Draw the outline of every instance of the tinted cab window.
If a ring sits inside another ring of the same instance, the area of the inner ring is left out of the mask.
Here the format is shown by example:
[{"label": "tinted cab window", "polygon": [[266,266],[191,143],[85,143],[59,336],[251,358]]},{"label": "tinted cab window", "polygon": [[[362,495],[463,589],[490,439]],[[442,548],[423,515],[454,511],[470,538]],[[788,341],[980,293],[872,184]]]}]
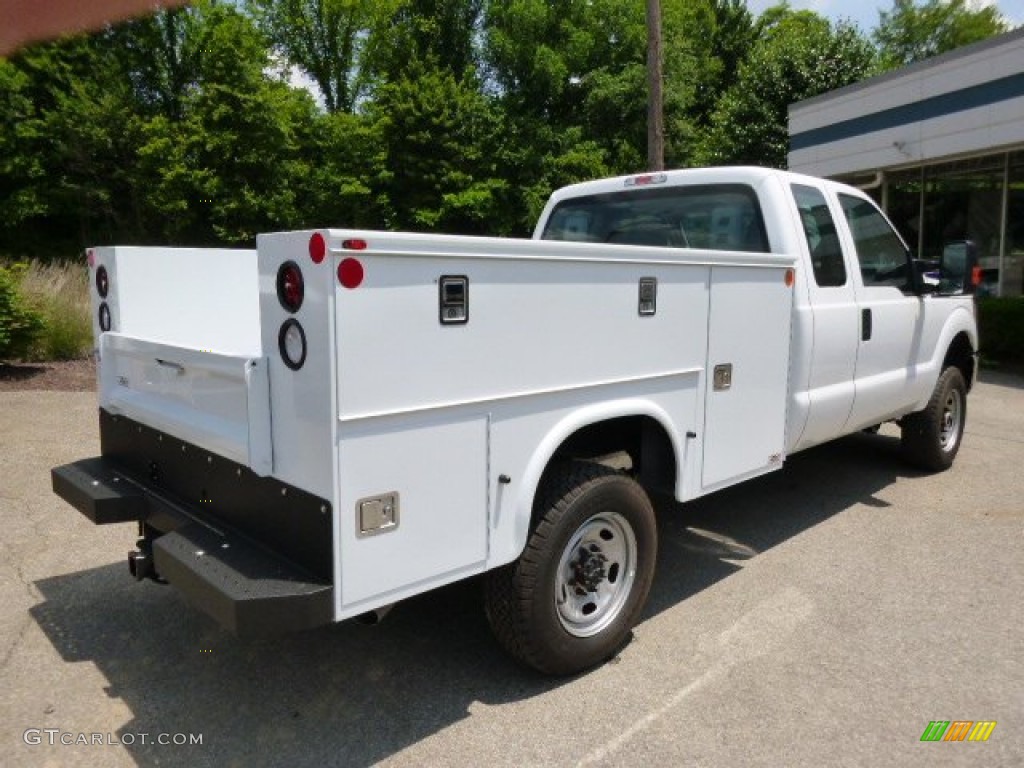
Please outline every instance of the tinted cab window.
[{"label": "tinted cab window", "polygon": [[719,185],[675,186],[638,190],[626,190],[565,200],[554,207],[541,239],[754,252],[771,252],[759,203],[753,190],[748,185]]},{"label": "tinted cab window", "polygon": [[814,277],[818,287],[838,287],[846,284],[847,278],[843,255],[835,224],[823,193],[818,189],[810,186],[794,184],[792,190],[799,212],[811,259]]},{"label": "tinted cab window", "polygon": [[863,283],[867,287],[888,286],[895,287],[906,293],[914,293],[913,272],[909,253],[905,245],[882,214],[873,204],[861,198],[840,194],[839,199],[854,241]]}]

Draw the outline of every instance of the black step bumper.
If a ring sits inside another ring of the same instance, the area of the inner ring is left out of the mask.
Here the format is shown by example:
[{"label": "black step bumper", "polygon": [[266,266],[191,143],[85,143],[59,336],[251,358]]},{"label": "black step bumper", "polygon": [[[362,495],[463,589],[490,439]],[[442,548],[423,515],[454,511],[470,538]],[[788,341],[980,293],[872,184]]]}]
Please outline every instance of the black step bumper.
[{"label": "black step bumper", "polygon": [[151,541],[156,571],[190,600],[224,626],[242,637],[255,637],[320,626],[333,621],[334,602],[332,584],[314,576],[243,535],[205,520],[131,479],[110,461],[100,456],[51,469],[53,491],[97,524],[139,521],[162,533]]}]

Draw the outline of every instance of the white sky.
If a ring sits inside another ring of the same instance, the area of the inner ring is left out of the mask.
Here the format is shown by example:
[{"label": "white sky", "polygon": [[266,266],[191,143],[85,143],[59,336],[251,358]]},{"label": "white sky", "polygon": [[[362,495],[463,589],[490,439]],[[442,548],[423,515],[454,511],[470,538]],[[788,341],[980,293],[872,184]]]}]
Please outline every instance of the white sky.
[{"label": "white sky", "polygon": [[[832,20],[847,19],[856,23],[867,34],[878,24],[879,10],[890,10],[894,4],[891,0],[789,0],[790,7],[796,10],[805,9],[812,10]],[[1024,23],[1024,0],[973,0],[976,5],[997,5],[1003,15],[1014,26]],[[759,14],[768,7],[778,4],[778,0],[747,0],[747,6],[754,14]]]}]

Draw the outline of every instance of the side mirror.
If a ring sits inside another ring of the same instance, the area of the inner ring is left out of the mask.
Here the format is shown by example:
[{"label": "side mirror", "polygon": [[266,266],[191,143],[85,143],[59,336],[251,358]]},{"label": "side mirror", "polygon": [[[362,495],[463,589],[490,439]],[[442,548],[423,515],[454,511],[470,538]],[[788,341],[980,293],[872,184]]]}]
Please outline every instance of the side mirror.
[{"label": "side mirror", "polygon": [[973,294],[977,285],[978,271],[978,250],[976,244],[969,240],[948,242],[944,248],[938,264],[938,279],[936,292],[943,295]]}]

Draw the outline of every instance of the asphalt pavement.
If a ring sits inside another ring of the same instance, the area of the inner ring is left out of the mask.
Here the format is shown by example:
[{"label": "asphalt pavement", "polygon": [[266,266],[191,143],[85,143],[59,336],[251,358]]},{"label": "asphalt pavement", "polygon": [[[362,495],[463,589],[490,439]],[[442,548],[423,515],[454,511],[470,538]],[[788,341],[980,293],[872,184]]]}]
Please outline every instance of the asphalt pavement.
[{"label": "asphalt pavement", "polygon": [[[224,632],[168,587],[132,581],[125,560],[136,539],[133,525],[96,527],[50,492],[49,467],[99,453],[94,393],[0,392],[0,766],[489,766],[1022,766],[1024,758],[1024,379],[987,372],[971,395],[964,445],[953,470],[928,477],[900,463],[897,428],[856,436],[791,457],[782,471],[687,505],[660,504],[660,557],[649,606],[631,641],[611,663],[578,678],[549,680],[515,666],[490,638],[475,580],[401,603],[380,626],[340,625],[265,641],[242,641]],[[921,742],[930,721],[995,721],[986,742]]]}]

